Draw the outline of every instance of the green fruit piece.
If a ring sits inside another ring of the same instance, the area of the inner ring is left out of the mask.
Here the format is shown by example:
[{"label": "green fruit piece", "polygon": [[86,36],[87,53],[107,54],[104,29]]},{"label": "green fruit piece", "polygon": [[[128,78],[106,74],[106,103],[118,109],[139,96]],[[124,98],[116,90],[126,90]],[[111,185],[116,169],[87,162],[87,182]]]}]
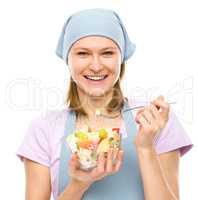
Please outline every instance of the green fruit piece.
[{"label": "green fruit piece", "polygon": [[84,132],[80,131],[76,131],[75,134],[75,136],[81,140],[89,139],[88,138],[88,137]]},{"label": "green fruit piece", "polygon": [[108,134],[108,132],[103,128],[99,130],[99,135],[100,139],[104,139],[107,138]]},{"label": "green fruit piece", "polygon": [[94,150],[91,154],[92,159],[95,160],[97,159],[97,154]]}]

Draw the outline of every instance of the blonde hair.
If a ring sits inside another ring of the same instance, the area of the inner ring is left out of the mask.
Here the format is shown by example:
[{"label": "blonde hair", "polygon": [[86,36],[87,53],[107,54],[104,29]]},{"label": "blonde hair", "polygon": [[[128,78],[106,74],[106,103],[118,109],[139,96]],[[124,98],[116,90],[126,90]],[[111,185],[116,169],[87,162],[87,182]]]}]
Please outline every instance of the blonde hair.
[{"label": "blonde hair", "polygon": [[[113,88],[113,95],[111,100],[107,106],[107,111],[110,113],[114,111],[120,111],[124,103],[124,99],[123,93],[121,89],[120,82],[122,79],[124,75],[125,71],[125,63],[122,63],[121,65],[121,69],[118,81],[115,84]],[[70,76],[70,80],[69,87],[65,103],[69,105],[67,106],[72,110],[76,111],[77,115],[87,116],[87,114],[83,108],[78,95],[77,86],[75,82],[73,81],[71,77]]]}]

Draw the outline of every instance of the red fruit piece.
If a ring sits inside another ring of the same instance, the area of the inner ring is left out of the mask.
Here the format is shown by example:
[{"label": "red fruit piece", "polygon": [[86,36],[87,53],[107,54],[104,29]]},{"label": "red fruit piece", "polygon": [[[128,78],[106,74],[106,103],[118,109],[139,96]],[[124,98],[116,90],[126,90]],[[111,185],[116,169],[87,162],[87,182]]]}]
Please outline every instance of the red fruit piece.
[{"label": "red fruit piece", "polygon": [[112,128],[112,131],[117,131],[115,132],[119,133],[120,129],[121,128]]}]

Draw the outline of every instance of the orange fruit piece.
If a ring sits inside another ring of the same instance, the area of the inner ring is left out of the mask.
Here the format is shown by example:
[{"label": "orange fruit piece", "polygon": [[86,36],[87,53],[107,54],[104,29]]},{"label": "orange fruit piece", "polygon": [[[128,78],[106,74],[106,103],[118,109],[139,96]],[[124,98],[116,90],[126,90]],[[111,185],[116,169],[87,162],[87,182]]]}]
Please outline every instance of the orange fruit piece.
[{"label": "orange fruit piece", "polygon": [[88,140],[81,140],[77,142],[78,147],[82,148],[89,149],[92,144],[92,141]]}]

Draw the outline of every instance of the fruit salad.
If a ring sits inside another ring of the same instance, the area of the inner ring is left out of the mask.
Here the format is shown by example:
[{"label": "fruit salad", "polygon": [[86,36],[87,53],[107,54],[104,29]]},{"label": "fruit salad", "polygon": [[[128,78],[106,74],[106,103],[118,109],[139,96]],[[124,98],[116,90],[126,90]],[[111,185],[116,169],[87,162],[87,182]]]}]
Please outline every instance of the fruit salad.
[{"label": "fruit salad", "polygon": [[109,129],[102,128],[99,130],[94,132],[90,132],[88,131],[88,127],[83,127],[82,129],[78,130],[77,130],[73,133],[67,136],[66,139],[68,145],[71,150],[72,154],[73,153],[77,152],[79,159],[81,169],[88,170],[92,168],[96,167],[98,155],[103,152],[107,153],[110,147],[111,148],[120,148],[121,136],[119,132],[119,128],[115,128]]}]

